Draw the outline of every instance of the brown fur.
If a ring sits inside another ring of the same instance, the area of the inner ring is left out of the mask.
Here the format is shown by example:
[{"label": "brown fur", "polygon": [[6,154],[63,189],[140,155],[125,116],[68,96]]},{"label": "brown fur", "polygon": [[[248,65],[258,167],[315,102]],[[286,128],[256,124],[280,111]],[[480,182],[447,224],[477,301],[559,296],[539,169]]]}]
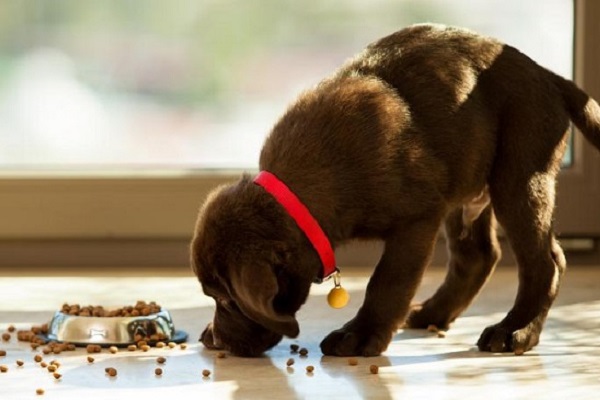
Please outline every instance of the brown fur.
[{"label": "brown fur", "polygon": [[[527,351],[537,344],[545,317],[556,295],[566,262],[552,229],[556,179],[571,119],[594,145],[600,149],[600,107],[572,83],[544,69],[512,47],[465,30],[432,25],[417,25],[400,31],[373,44],[328,79],[299,97],[274,127],[262,150],[259,168],[276,174],[304,202],[335,246],[352,239],[384,239],[386,248],[368,284],[365,301],[355,317],[320,343],[323,354],[343,356],[356,355],[374,356],[385,350],[400,323],[424,329],[429,323],[445,329],[470,304],[501,257],[495,231],[495,217],[503,225],[519,264],[519,290],[513,308],[501,322],[484,330],[477,344],[482,351]],[[274,345],[285,335],[295,337],[300,330],[294,316],[307,297],[310,286],[322,267],[315,251],[284,209],[246,175],[237,183],[217,189],[201,208],[191,249],[193,266],[206,294],[218,300],[215,318],[201,337],[206,346],[225,348],[237,354],[256,356]],[[447,279],[429,300],[411,309],[410,303],[430,258],[438,230],[444,225],[450,257]],[[480,196],[488,187],[491,203]]]}]

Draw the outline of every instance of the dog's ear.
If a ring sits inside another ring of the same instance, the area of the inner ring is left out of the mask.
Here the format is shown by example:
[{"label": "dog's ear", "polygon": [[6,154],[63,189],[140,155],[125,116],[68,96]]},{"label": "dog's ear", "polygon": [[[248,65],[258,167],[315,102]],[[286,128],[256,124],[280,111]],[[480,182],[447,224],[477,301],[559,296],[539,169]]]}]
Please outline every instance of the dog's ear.
[{"label": "dog's ear", "polygon": [[246,316],[267,328],[279,334],[292,338],[298,337],[299,331],[299,326],[297,320],[292,316],[279,313],[274,309],[274,300],[279,291],[277,279],[270,265],[259,263],[254,264],[238,265],[230,270],[230,280],[233,290],[232,294],[236,301],[239,307]]}]

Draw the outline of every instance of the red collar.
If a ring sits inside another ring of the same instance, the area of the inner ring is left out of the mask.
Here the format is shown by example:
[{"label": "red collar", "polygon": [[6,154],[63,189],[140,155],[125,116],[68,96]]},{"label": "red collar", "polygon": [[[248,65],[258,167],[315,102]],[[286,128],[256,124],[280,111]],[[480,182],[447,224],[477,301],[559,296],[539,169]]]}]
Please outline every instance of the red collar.
[{"label": "red collar", "polygon": [[261,171],[254,180],[255,183],[261,186],[275,198],[295,221],[298,226],[304,233],[309,240],[320,257],[323,267],[322,276],[317,279],[319,283],[328,278],[337,271],[334,252],[329,240],[317,221],[307,208],[293,192],[284,183],[271,173],[266,171]]}]

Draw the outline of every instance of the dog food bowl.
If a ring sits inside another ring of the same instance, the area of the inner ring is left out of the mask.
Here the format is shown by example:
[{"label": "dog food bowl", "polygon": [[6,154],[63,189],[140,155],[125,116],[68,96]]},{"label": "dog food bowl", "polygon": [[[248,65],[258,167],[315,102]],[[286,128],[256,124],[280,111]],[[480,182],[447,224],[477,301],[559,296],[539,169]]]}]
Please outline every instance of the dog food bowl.
[{"label": "dog food bowl", "polygon": [[186,341],[188,336],[185,332],[175,330],[171,314],[164,309],[159,312],[145,316],[117,317],[107,317],[77,316],[69,315],[59,311],[55,313],[49,324],[48,333],[45,338],[47,341],[66,342],[81,346],[85,346],[89,344],[96,344],[104,347],[111,346],[124,347],[144,339],[150,344],[157,341],[149,339],[152,335],[160,337],[162,341],[180,343]]}]

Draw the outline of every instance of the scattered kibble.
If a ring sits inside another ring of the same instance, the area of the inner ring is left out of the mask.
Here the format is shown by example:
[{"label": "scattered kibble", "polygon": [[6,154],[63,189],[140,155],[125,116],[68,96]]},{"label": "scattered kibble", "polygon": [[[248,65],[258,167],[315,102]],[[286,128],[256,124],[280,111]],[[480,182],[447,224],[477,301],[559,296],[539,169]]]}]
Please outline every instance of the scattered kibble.
[{"label": "scattered kibble", "polygon": [[180,344],[181,351],[182,350],[186,350],[187,348],[187,344],[185,343],[184,343]]},{"label": "scattered kibble", "polygon": [[141,347],[146,346],[148,345],[147,341],[143,340],[141,340],[137,342],[138,349],[139,348],[143,348]]},{"label": "scattered kibble", "polygon": [[5,350],[0,350],[0,357],[6,356],[6,354],[7,354]]},{"label": "scattered kibble", "polygon": [[446,336],[446,331],[440,330],[437,333],[437,337],[440,338],[445,338]]},{"label": "scattered kibble", "polygon": [[207,377],[206,378],[210,376],[211,372],[210,370],[206,369],[205,368],[202,372],[203,377]]},{"label": "scattered kibble", "polygon": [[308,354],[308,349],[304,348],[302,348],[299,350],[299,354],[302,356],[307,356]]},{"label": "scattered kibble", "polygon": [[12,325],[9,325],[7,329],[9,333],[15,332],[16,328],[15,326],[11,324]]},{"label": "scattered kibble", "polygon": [[307,373],[312,373],[314,370],[314,366],[310,365],[309,364],[306,368]]},{"label": "scattered kibble", "polygon": [[19,359],[20,360],[16,360],[17,367],[18,366],[20,367],[24,365],[24,361]]},{"label": "scattered kibble", "polygon": [[428,324],[427,331],[435,333],[437,333],[439,329],[438,328],[436,325],[430,324],[429,326]]},{"label": "scattered kibble", "polygon": [[299,345],[295,344],[291,344],[290,347],[291,352],[294,353],[298,352],[299,349]]},{"label": "scattered kibble", "polygon": [[45,362],[41,362],[40,365],[41,368],[45,368],[49,365]]},{"label": "scattered kibble", "polygon": [[62,375],[60,373],[56,372],[54,374],[53,372],[53,377],[57,380],[61,379]]},{"label": "scattered kibble", "polygon": [[52,373],[56,372],[57,368],[55,365],[49,365],[47,368],[47,370],[51,373]]},{"label": "scattered kibble", "polygon": [[355,358],[349,358],[348,360],[348,364],[351,366],[355,366],[358,365],[358,360]]},{"label": "scattered kibble", "polygon": [[216,355],[216,357],[222,359],[227,357],[225,356],[227,356],[225,352],[218,352]]},{"label": "scattered kibble", "polygon": [[140,349],[144,352],[148,352],[150,350],[150,346],[146,344],[147,345],[144,345],[140,346]]},{"label": "scattered kibble", "polygon": [[94,363],[95,360],[92,356],[88,356],[87,359],[88,363]]},{"label": "scattered kibble", "polygon": [[2,336],[2,340],[5,341],[10,341],[11,337],[10,333],[3,333]]},{"label": "scattered kibble", "polygon": [[34,357],[34,361],[38,363],[42,361],[43,359],[43,357],[41,355],[37,354]]},{"label": "scattered kibble", "polygon": [[370,365],[369,369],[371,374],[378,374],[379,368],[377,365]]},{"label": "scattered kibble", "polygon": [[8,370],[8,366],[6,365],[0,365],[0,373],[6,373]]},{"label": "scattered kibble", "polygon": [[157,376],[161,376],[163,372],[164,371],[160,368],[156,368],[155,371],[155,375]]},{"label": "scattered kibble", "polygon": [[168,345],[168,347],[172,349],[176,347],[176,343],[174,342],[169,342]]},{"label": "scattered kibble", "polygon": [[99,353],[103,350],[102,349],[100,345],[90,344],[86,346],[86,348],[87,353]]},{"label": "scattered kibble", "polygon": [[60,367],[60,363],[56,360],[52,360],[50,363],[50,365],[54,365],[58,368]]},{"label": "scattered kibble", "polygon": [[296,361],[292,358],[289,358],[286,363],[287,366],[292,366],[295,362]]},{"label": "scattered kibble", "polygon": [[117,374],[117,370],[115,368],[111,367],[107,367],[105,370],[106,373],[111,377],[115,377]]},{"label": "scattered kibble", "polygon": [[115,354],[118,353],[119,349],[115,346],[111,346],[110,345],[109,350],[111,354]]},{"label": "scattered kibble", "polygon": [[44,389],[39,388],[37,389],[36,390],[36,394],[39,395],[43,395],[44,393]]},{"label": "scattered kibble", "polygon": [[165,347],[165,343],[161,341],[158,341],[155,346],[155,347],[159,348],[163,348]]},{"label": "scattered kibble", "polygon": [[137,350],[137,346],[134,344],[132,344],[127,347],[128,352],[129,351],[132,352]]},{"label": "scattered kibble", "polygon": [[156,359],[156,362],[159,364],[164,364],[166,362],[166,358],[161,356]]}]

